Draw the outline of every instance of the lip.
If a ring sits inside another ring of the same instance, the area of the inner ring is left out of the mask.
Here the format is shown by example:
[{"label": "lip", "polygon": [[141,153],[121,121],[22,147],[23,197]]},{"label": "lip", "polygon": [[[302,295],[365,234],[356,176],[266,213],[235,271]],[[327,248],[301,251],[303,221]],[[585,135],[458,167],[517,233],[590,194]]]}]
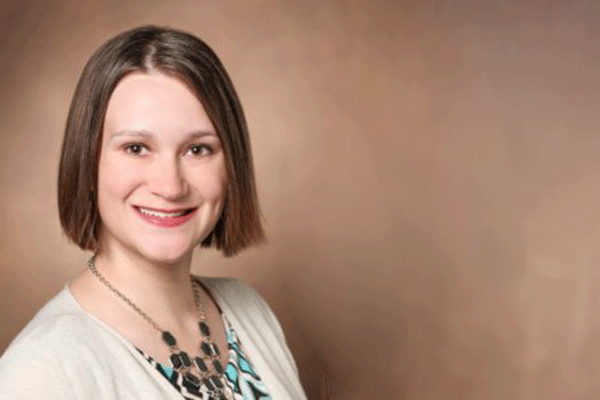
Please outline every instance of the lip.
[{"label": "lip", "polygon": [[166,209],[161,209],[145,207],[140,207],[146,210],[159,212],[162,213],[178,213],[188,211],[184,214],[179,216],[159,216],[146,214],[141,211],[139,206],[132,206],[138,216],[150,224],[161,227],[169,228],[173,228],[184,224],[194,217],[198,207],[190,208]]}]

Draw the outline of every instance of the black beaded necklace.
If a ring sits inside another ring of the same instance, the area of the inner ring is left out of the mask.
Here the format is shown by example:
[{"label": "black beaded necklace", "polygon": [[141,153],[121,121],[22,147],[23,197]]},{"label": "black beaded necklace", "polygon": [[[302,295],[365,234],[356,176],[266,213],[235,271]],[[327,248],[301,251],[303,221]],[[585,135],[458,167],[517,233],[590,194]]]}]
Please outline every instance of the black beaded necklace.
[{"label": "black beaded necklace", "polygon": [[[151,318],[134,303],[121,292],[114,287],[97,269],[95,265],[95,254],[88,260],[88,267],[92,273],[96,277],[115,294],[131,307],[160,333],[163,341],[168,347],[171,354],[170,359],[173,368],[183,376],[183,385],[192,393],[199,394],[200,389],[203,384],[212,398],[220,400],[227,400],[225,379],[218,346],[212,337],[210,328],[206,322],[206,315],[200,299],[199,283],[190,275],[195,303],[199,317],[198,327],[202,338],[198,355],[192,358],[177,346],[177,340],[170,331],[164,330]],[[212,363],[213,371],[209,367]]]}]

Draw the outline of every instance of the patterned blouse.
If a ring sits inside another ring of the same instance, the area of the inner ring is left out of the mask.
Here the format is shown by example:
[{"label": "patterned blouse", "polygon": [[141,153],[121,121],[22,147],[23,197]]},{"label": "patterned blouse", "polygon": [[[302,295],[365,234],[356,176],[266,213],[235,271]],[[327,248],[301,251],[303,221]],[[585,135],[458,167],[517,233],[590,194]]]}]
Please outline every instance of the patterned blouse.
[{"label": "patterned blouse", "polygon": [[[226,338],[228,346],[228,360],[224,370],[225,381],[230,390],[234,395],[234,400],[272,400],[268,393],[266,388],[245,353],[237,335],[226,318],[223,318],[226,331]],[[189,391],[183,383],[183,379],[182,375],[173,369],[172,366],[159,363],[139,349],[138,350],[177,390],[181,393],[184,399],[189,400],[205,399],[213,400],[205,386],[201,386],[199,393],[193,393]]]}]

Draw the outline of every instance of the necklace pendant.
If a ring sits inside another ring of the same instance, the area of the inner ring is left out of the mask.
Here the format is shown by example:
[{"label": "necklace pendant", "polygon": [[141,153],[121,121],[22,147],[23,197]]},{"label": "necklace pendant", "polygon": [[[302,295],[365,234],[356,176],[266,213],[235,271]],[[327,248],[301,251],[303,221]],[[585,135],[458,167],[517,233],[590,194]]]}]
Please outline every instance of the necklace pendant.
[{"label": "necklace pendant", "polygon": [[[211,335],[211,331],[205,320],[205,315],[198,291],[199,283],[191,276],[194,298],[200,319],[198,325],[202,338],[200,349],[204,356],[200,353],[192,359],[187,353],[178,348],[176,339],[170,331],[162,330],[156,322],[109,282],[97,269],[95,265],[95,255],[93,255],[88,262],[89,269],[104,285],[130,306],[159,332],[162,340],[168,347],[171,353],[169,359],[174,369],[182,374],[183,380],[182,384],[192,393],[200,395],[199,389],[203,383],[209,391],[209,400],[226,400],[228,396],[224,392],[226,386],[224,378],[219,376],[223,374],[223,369],[219,360],[220,356],[219,350]],[[212,360],[216,374],[210,375],[208,367],[204,359]],[[200,378],[189,371],[194,362],[200,373]]]}]

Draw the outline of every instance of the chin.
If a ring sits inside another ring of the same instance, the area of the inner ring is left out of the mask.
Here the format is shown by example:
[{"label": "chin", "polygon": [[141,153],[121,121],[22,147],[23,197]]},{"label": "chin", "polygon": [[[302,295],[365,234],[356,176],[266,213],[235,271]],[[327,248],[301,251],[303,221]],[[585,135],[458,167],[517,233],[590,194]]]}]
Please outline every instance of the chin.
[{"label": "chin", "polygon": [[138,249],[139,253],[145,258],[153,262],[163,264],[175,264],[185,259],[191,255],[194,247],[192,243],[183,244],[175,243],[167,243],[163,242],[154,244],[150,243],[142,248]]}]

